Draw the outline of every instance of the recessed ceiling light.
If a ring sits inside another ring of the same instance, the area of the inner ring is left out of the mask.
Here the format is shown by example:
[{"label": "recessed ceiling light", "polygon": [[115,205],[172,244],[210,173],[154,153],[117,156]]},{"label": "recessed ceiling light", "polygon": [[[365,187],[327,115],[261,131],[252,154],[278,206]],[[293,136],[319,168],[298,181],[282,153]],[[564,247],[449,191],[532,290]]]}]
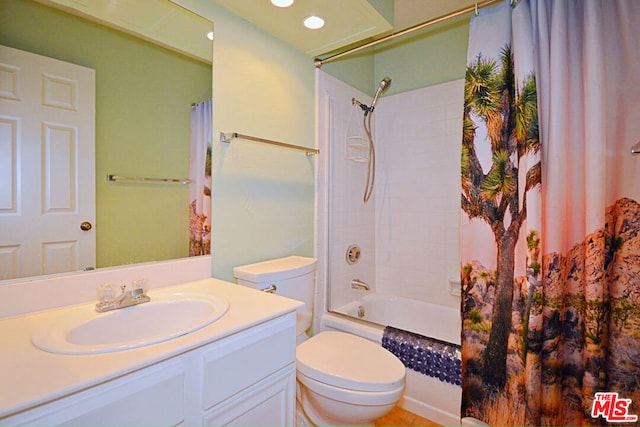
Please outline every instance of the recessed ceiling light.
[{"label": "recessed ceiling light", "polygon": [[207,33],[206,36],[209,40],[213,40],[214,35],[213,31],[211,31]]},{"label": "recessed ceiling light", "polygon": [[274,6],[281,7],[287,7],[291,6],[294,2],[294,0],[271,0],[271,2]]},{"label": "recessed ceiling light", "polygon": [[308,17],[304,20],[304,25],[306,28],[313,29],[318,29],[323,27],[325,23],[324,19],[318,16],[313,15]]}]

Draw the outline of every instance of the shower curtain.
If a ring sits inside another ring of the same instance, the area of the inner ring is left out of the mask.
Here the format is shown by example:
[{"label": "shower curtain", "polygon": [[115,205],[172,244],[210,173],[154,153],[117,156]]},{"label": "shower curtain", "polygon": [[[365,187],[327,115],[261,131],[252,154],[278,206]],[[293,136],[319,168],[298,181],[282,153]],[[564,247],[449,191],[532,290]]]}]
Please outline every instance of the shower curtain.
[{"label": "shower curtain", "polygon": [[207,100],[192,106],[191,113],[191,138],[190,161],[190,202],[189,207],[190,217],[189,232],[190,236],[189,251],[189,256],[210,254],[210,240],[211,220],[210,216],[211,206],[211,164],[212,112],[212,100]]},{"label": "shower curtain", "polygon": [[640,66],[637,48],[640,44],[640,2],[623,0],[599,1],[522,0],[513,8],[508,1],[495,8],[481,11],[471,22],[466,75],[461,171],[462,177],[462,236],[461,241],[463,397],[461,416],[473,416],[493,425],[603,425],[611,422],[637,425],[640,412],[640,196],[640,158],[630,156],[630,147],[640,139]]}]

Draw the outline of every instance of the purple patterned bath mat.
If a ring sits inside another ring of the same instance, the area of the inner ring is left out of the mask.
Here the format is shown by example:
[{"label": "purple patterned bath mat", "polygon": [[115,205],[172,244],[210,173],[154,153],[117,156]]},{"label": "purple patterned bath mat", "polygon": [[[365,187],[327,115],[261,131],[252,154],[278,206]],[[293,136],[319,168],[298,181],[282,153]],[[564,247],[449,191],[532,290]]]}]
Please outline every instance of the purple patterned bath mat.
[{"label": "purple patterned bath mat", "polygon": [[388,326],[384,330],[382,341],[382,346],[398,357],[407,368],[451,384],[461,385],[461,359],[460,346]]}]

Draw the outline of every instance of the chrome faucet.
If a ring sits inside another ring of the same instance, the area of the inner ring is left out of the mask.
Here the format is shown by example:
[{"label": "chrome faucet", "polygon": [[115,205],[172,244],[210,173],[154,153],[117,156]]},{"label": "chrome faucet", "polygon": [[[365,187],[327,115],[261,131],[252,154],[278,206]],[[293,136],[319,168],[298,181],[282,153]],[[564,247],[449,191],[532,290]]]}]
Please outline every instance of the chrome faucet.
[{"label": "chrome faucet", "polygon": [[370,289],[369,285],[359,279],[352,279],[351,284],[351,288],[354,289],[364,290],[369,291]]},{"label": "chrome faucet", "polygon": [[126,285],[121,285],[121,294],[113,299],[113,291],[111,285],[104,285],[98,288],[99,297],[99,301],[96,305],[96,311],[101,312],[110,311],[144,303],[150,301],[150,297],[147,296],[143,285],[143,281],[139,280],[133,282],[133,289],[129,290],[126,290]]}]

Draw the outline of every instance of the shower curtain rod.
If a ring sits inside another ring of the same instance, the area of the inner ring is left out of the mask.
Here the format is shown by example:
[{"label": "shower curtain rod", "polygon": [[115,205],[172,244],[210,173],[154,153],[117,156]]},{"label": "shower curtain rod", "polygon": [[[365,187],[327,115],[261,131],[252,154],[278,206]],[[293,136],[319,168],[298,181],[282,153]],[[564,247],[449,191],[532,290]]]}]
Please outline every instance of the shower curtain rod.
[{"label": "shower curtain rod", "polygon": [[[315,67],[320,68],[325,64],[367,48],[386,42],[424,28],[452,19],[470,12],[476,12],[480,8],[489,6],[498,3],[505,1],[503,0],[490,0],[483,2],[476,2],[475,5],[464,8],[443,16],[413,26],[393,34],[364,44],[327,57],[323,59],[319,58],[314,58]],[[512,5],[514,0],[511,0]]]}]

